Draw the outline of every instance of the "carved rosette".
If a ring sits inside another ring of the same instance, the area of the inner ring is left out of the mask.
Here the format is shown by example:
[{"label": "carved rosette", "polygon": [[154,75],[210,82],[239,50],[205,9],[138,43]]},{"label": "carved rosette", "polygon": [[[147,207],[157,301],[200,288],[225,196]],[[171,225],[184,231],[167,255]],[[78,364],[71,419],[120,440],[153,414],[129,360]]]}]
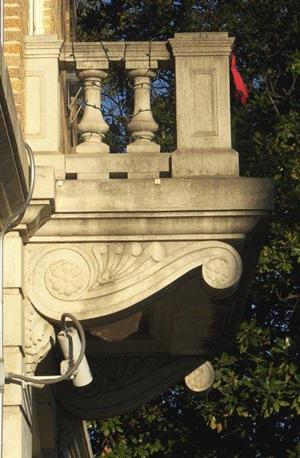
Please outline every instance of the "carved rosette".
[{"label": "carved rosette", "polygon": [[25,303],[25,350],[26,372],[27,375],[33,375],[38,364],[43,360],[54,345],[56,337],[53,326],[39,314],[28,300]]},{"label": "carved rosette", "polygon": [[147,298],[173,282],[191,270],[201,266],[203,280],[210,290],[224,296],[230,294],[239,282],[242,269],[241,259],[236,250],[229,245],[221,242],[159,242],[89,243],[81,244],[29,245],[28,268],[28,290],[30,299],[36,308],[43,314],[54,320],[59,320],[62,312],[67,310],[77,315],[78,319],[88,319],[107,315],[121,311]]}]

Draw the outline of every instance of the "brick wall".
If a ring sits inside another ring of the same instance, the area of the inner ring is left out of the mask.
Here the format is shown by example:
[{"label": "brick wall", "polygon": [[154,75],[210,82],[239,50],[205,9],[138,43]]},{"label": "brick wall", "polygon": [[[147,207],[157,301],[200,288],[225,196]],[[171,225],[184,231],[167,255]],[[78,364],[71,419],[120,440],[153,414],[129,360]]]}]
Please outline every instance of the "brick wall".
[{"label": "brick wall", "polygon": [[[25,97],[24,64],[23,60],[24,42],[24,38],[28,32],[28,22],[29,0],[4,0],[4,53],[10,76],[15,99],[17,113],[23,127],[24,125],[24,109]],[[55,35],[69,41],[71,16],[75,14],[72,8],[74,9],[75,0],[39,0],[42,4],[43,11],[42,22],[43,35]]]},{"label": "brick wall", "polygon": [[[44,23],[47,28],[48,33],[57,34],[58,38],[61,38],[65,41],[70,41],[72,25],[76,16],[76,4],[75,0],[45,0],[44,12],[45,18],[45,23]],[[50,3],[51,5],[51,11],[50,8]]]},{"label": "brick wall", "polygon": [[70,29],[70,4],[74,4],[73,0],[44,0],[43,11],[43,22],[44,34],[57,34],[58,37],[66,38],[66,34],[65,31]]},{"label": "brick wall", "polygon": [[44,34],[53,34],[57,33],[57,29],[56,25],[57,21],[57,1],[59,0],[44,0],[43,11],[43,24]]},{"label": "brick wall", "polygon": [[27,33],[28,9],[27,0],[5,0],[4,5],[4,55],[8,68],[15,99],[17,112],[22,125],[24,121],[24,70],[23,59],[24,37]]}]

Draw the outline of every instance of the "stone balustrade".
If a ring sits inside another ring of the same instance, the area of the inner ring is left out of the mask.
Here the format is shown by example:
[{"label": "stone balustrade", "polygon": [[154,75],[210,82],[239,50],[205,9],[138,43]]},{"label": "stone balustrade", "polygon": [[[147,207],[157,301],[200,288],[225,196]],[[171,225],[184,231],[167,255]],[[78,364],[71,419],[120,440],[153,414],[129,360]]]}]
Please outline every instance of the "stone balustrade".
[{"label": "stone balustrade", "polygon": [[106,42],[101,44],[97,43],[77,43],[73,46],[65,45],[61,55],[61,61],[75,67],[79,79],[84,83],[84,116],[78,126],[78,130],[81,135],[79,144],[76,149],[76,153],[93,152],[109,153],[109,149],[103,141],[103,137],[108,132],[108,127],[103,118],[101,110],[101,81],[108,75],[103,71],[108,69],[110,62],[119,61],[124,61],[129,79],[133,82],[134,94],[134,111],[127,127],[132,140],[127,149],[127,153],[146,152],[160,152],[160,146],[153,141],[159,126],[154,120],[150,103],[151,81],[155,76],[155,71],[158,67],[158,62],[170,61],[171,55],[167,47],[167,42]]},{"label": "stone balustrade", "polygon": [[[226,33],[221,33],[177,33],[174,38],[159,42],[96,42],[64,44],[60,54],[60,64],[63,69],[74,72],[83,83],[84,97],[82,118],[78,125],[79,143],[73,152],[77,154],[85,153],[94,154],[100,153],[102,158],[110,152],[105,136],[109,130],[109,126],[103,117],[101,102],[101,86],[109,74],[110,64],[114,62],[122,62],[128,78],[132,83],[134,94],[134,110],[126,127],[131,139],[126,150],[132,161],[133,166],[120,171],[130,178],[146,177],[145,171],[136,167],[137,161],[142,164],[142,158],[155,156],[161,152],[160,145],[154,140],[159,127],[153,116],[151,104],[151,84],[156,75],[156,70],[161,67],[173,69],[175,73],[176,89],[176,125],[177,149],[172,155],[172,166],[175,176],[215,174],[220,156],[229,161],[230,173],[225,166],[224,174],[231,174],[233,168],[238,171],[238,156],[231,148],[231,142],[229,76],[229,57],[233,41]],[[112,164],[108,169],[105,160],[106,169],[96,176],[96,169],[82,174],[82,168],[77,171],[82,178],[107,178],[116,169]],[[147,172],[149,177],[158,177],[162,170],[156,169]],[[118,159],[110,159],[111,164]]]}]

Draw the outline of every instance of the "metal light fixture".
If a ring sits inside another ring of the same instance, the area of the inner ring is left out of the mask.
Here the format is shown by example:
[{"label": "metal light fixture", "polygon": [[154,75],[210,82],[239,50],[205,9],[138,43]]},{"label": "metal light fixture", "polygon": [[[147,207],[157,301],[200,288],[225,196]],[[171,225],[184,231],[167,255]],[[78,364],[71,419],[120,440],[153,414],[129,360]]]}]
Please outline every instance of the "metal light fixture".
[{"label": "metal light fixture", "polygon": [[[0,368],[0,379],[4,380],[7,383],[21,382],[27,385],[37,386],[42,384],[42,386],[55,384],[67,380],[71,380],[75,386],[80,387],[87,385],[92,382],[93,378],[85,355],[86,343],[85,333],[82,326],[75,316],[69,313],[64,313],[61,318],[62,326],[63,329],[58,333],[58,339],[63,353],[66,359],[61,362],[61,374],[52,376],[28,376],[20,374],[10,373],[4,373],[4,368],[3,359]],[[75,327],[69,327],[67,323],[67,318],[72,321]]]}]

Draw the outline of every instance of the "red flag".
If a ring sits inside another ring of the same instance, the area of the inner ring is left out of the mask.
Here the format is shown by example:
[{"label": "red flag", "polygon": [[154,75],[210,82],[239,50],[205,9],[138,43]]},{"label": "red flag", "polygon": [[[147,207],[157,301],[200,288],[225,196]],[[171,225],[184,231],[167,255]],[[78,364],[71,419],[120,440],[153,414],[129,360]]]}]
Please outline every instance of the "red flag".
[{"label": "red flag", "polygon": [[237,95],[244,106],[247,102],[249,95],[248,89],[244,82],[242,77],[241,75],[236,68],[236,58],[234,53],[232,51],[231,60],[231,71],[236,89],[237,91]]}]

